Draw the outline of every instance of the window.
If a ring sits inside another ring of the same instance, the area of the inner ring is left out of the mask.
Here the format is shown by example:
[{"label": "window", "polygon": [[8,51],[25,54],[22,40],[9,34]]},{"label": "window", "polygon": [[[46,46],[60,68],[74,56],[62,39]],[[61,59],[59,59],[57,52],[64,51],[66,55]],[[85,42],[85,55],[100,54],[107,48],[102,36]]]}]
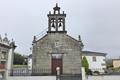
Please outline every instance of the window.
[{"label": "window", "polygon": [[106,66],[106,64],[104,63],[100,64],[103,66]]},{"label": "window", "polygon": [[96,58],[97,57],[93,56],[93,62],[96,62]]},{"label": "window", "polygon": [[106,59],[103,59],[103,61],[106,61]]},{"label": "window", "polygon": [[55,43],[55,47],[57,48],[60,46],[59,43],[60,45],[59,41],[57,41]]}]

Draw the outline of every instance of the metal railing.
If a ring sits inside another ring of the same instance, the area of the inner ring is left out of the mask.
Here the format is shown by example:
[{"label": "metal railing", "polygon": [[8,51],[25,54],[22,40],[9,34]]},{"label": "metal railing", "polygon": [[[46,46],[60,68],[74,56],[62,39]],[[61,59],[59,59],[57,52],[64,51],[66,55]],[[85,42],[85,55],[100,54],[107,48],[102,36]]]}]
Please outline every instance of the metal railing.
[{"label": "metal railing", "polygon": [[[11,76],[11,78],[14,78],[15,75],[15,79],[17,75],[19,79],[21,76],[23,78],[26,80],[27,76],[31,77],[34,76],[35,77],[40,76],[44,76],[44,74],[49,74],[48,75],[48,76],[52,75],[51,72],[51,70],[49,69],[38,69],[30,70],[26,68],[27,69],[21,69],[23,68],[19,69],[14,69],[7,71],[9,72],[9,76]],[[55,70],[57,71],[57,74],[53,76],[56,76],[56,80],[82,80],[81,74],[77,75],[70,74],[64,75],[63,74],[61,75],[59,70]],[[72,71],[74,71],[73,69]],[[34,74],[34,75],[33,76],[33,74]],[[45,76],[46,76],[47,75],[45,75]],[[25,77],[26,78],[24,78],[24,77]]]},{"label": "metal railing", "polygon": [[50,75],[51,74],[51,70],[47,69],[36,69],[32,70],[26,69],[11,69],[13,70],[8,70],[9,75],[12,76],[37,76],[46,75]]}]

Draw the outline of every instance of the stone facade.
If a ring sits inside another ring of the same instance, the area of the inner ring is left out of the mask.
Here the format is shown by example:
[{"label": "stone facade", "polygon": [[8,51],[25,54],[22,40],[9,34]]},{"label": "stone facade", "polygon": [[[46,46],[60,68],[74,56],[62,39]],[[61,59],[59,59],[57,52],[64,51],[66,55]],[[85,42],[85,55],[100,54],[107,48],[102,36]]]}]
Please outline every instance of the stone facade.
[{"label": "stone facade", "polygon": [[6,73],[7,63],[9,50],[10,49],[10,45],[8,40],[6,36],[3,40],[1,36],[0,35],[0,72],[5,80],[6,75],[5,77]]},{"label": "stone facade", "polygon": [[[62,73],[60,74],[80,74],[81,72],[81,60],[82,56],[81,51],[83,46],[80,38],[80,36],[78,40],[77,40],[68,35],[67,34],[66,30],[65,29],[65,25],[63,25],[63,26],[63,30],[59,31],[58,32],[59,28],[57,25],[55,28],[55,31],[52,31],[51,28],[51,21],[49,21],[49,25],[47,33],[45,36],[37,40],[36,41],[36,37],[34,37],[33,44],[33,53],[32,51],[33,65],[32,63],[33,74],[51,74],[53,73],[52,70],[55,65],[58,65],[58,62],[54,63],[56,61],[52,62],[53,57],[54,58],[59,59],[61,59],[62,64],[60,65],[61,67],[61,71]],[[65,15],[63,15],[59,14],[59,8],[56,4],[56,7],[53,9],[57,10],[58,8],[58,14],[56,14],[55,13],[51,15],[51,13],[50,14],[48,17],[49,17],[50,20],[52,15],[53,18],[53,16],[57,16],[58,15],[60,17],[62,16],[64,19]],[[58,18],[56,19],[55,17],[56,22],[54,23],[59,24],[57,20],[58,20]],[[62,24],[66,23],[64,22],[62,22]],[[65,21],[65,20],[66,19],[62,20]],[[54,29],[54,26],[52,26],[53,27]]]},{"label": "stone facade", "polygon": [[[9,59],[9,54],[10,50],[14,49],[15,47],[13,40],[12,42],[9,42],[8,37],[7,39],[7,35],[4,35],[6,36],[2,39],[1,35],[0,38],[0,73],[2,76],[2,78],[6,80],[6,78],[8,75],[8,66],[9,60],[8,57]],[[12,55],[11,53],[10,55]],[[9,64],[9,66],[10,66],[10,65]]]}]

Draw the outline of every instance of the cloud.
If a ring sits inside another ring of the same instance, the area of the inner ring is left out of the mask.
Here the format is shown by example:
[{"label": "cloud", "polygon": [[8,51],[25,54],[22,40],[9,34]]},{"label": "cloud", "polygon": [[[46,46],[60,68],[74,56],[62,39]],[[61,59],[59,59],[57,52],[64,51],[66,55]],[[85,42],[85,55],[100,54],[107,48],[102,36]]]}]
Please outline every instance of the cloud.
[{"label": "cloud", "polygon": [[[120,5],[120,1],[118,0],[77,0],[73,1],[67,0],[59,0],[58,2],[61,7],[61,9],[65,11],[65,13],[67,13],[66,21],[66,25],[68,33],[69,34],[74,37],[76,37],[79,35],[83,36],[82,37],[82,39],[85,45],[85,49],[89,49],[98,51],[107,52],[111,56],[115,55],[113,54],[114,52],[116,57],[117,56],[119,55],[120,41],[120,36],[119,38],[120,30]],[[14,38],[18,47],[17,47],[16,51],[25,54],[29,54],[30,52],[29,48],[32,46],[32,38],[33,36],[38,34],[46,28],[47,28],[47,13],[55,6],[56,0],[18,0],[13,0],[7,1],[1,0],[0,3],[0,34],[8,33],[8,37],[11,39],[12,38]]]}]

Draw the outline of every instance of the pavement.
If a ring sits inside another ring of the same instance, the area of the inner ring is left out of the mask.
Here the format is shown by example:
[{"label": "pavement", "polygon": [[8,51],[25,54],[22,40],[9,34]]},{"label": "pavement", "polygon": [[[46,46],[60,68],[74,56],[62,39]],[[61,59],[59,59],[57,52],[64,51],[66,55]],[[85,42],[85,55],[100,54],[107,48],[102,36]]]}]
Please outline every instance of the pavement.
[{"label": "pavement", "polygon": [[120,72],[111,72],[113,73],[109,73],[108,75],[120,75]]},{"label": "pavement", "polygon": [[0,80],[2,80],[2,75],[0,73]]},{"label": "pavement", "polygon": [[60,78],[60,80],[82,80],[82,77],[79,75],[61,75]]}]

